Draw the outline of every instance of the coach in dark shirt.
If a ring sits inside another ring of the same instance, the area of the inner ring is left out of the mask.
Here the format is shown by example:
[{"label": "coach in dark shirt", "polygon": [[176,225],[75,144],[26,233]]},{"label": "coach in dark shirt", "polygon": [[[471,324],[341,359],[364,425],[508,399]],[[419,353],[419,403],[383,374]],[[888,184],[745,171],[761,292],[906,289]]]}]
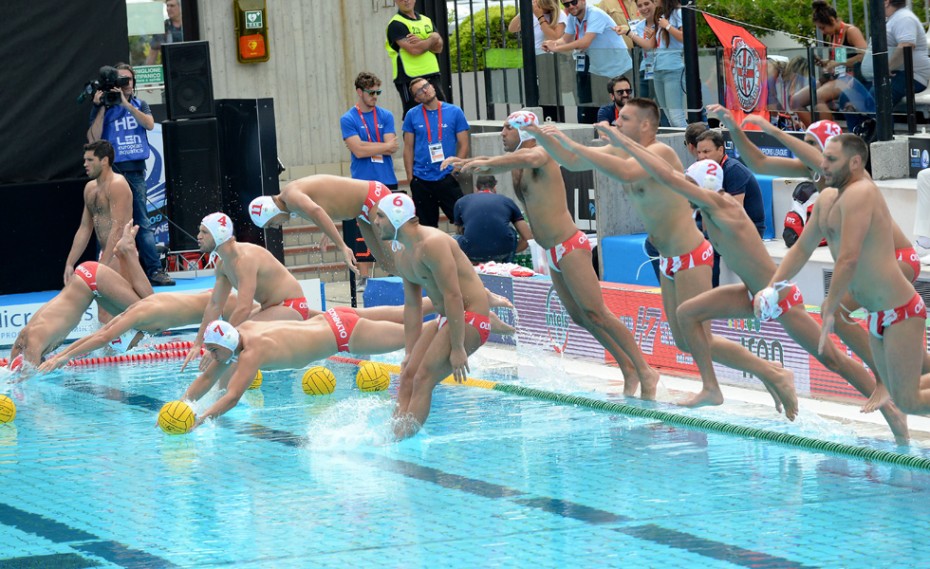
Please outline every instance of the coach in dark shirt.
[{"label": "coach in dark shirt", "polygon": [[476,183],[476,192],[464,196],[457,201],[454,207],[454,222],[457,232],[455,238],[463,251],[474,264],[491,261],[500,262],[512,262],[515,253],[526,249],[528,240],[532,238],[532,233],[519,208],[512,199],[496,193],[496,178],[492,176],[480,176]]},{"label": "coach in dark shirt", "polygon": [[[724,175],[723,183],[724,190],[742,204],[746,212],[755,225],[761,238],[765,232],[765,211],[761,189],[753,173],[743,164],[737,160],[728,157],[725,151],[723,135],[717,130],[707,130],[698,136],[696,149],[698,160],[710,159],[722,165]],[[715,261],[713,271],[713,287],[719,286],[719,255],[715,253]]]}]

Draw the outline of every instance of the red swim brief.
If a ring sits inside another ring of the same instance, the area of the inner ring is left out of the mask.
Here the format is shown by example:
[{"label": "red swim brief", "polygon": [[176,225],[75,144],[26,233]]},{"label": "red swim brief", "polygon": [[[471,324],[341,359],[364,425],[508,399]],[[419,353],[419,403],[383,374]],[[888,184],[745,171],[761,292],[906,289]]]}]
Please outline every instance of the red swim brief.
[{"label": "red swim brief", "polygon": [[359,317],[355,309],[347,307],[335,307],[327,310],[323,315],[330,327],[336,340],[339,352],[349,352],[349,343],[356,325],[358,323]]},{"label": "red swim brief", "polygon": [[368,194],[362,206],[362,210],[358,217],[360,219],[370,225],[371,221],[369,215],[372,210],[382,198],[392,193],[391,189],[376,181],[370,181]]},{"label": "red swim brief", "polygon": [[90,261],[79,264],[75,269],[74,274],[81,278],[88,286],[95,297],[100,297],[97,284],[97,274],[99,266],[99,263],[93,261]]},{"label": "red swim brief", "polygon": [[915,294],[908,303],[897,308],[872,312],[869,312],[868,319],[868,327],[873,336],[882,340],[886,328],[910,318],[927,318],[926,306],[919,294],[915,292]]},{"label": "red swim brief", "polygon": [[547,250],[547,258],[550,269],[560,273],[559,264],[563,257],[576,249],[582,249],[591,250],[590,242],[585,234],[579,230],[572,237],[560,244]]},{"label": "red swim brief", "polygon": [[310,317],[309,305],[305,297],[287,299],[280,305],[291,308],[300,314],[303,320],[308,320]]},{"label": "red swim brief", "polygon": [[[478,331],[480,339],[480,346],[486,343],[490,334],[490,322],[489,317],[466,310],[464,314],[466,324],[470,325]],[[441,329],[448,321],[447,317],[441,315],[438,319],[438,329]]]},{"label": "red swim brief", "polygon": [[671,280],[674,280],[674,275],[680,272],[699,266],[713,266],[714,252],[712,245],[709,241],[705,240],[691,252],[687,254],[674,257],[668,257],[660,256],[660,272]]}]

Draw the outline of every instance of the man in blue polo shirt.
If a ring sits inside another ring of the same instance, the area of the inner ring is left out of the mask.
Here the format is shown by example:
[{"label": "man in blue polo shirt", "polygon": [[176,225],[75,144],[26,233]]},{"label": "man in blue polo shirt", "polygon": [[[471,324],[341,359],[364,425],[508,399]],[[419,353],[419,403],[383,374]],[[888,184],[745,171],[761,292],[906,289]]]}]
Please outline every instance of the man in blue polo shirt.
[{"label": "man in blue polo shirt", "polygon": [[476,182],[476,192],[462,197],[456,204],[454,210],[454,222],[457,233],[454,237],[463,251],[472,263],[497,262],[512,262],[515,254],[526,249],[533,234],[517,204],[510,198],[496,193],[496,178],[491,175],[481,175]]},{"label": "man in blue polo shirt", "polygon": [[[378,99],[382,92],[380,79],[372,73],[360,72],[355,81],[357,101],[340,119],[343,140],[351,153],[350,173],[353,179],[377,181],[395,191],[398,186],[392,156],[399,149],[399,142],[396,136],[394,117],[390,111],[377,105]],[[358,262],[360,281],[355,290],[364,291],[374,260],[358,229],[356,220],[343,220],[343,237],[352,248]]]},{"label": "man in blue polo shirt", "polygon": [[469,125],[462,110],[455,105],[439,101],[434,87],[426,79],[418,78],[411,81],[409,88],[414,98],[419,104],[406,113],[402,129],[404,133],[404,164],[420,225],[438,227],[439,213],[440,208],[450,221],[454,219],[454,206],[457,200],[462,197],[462,191],[451,165],[442,170],[441,165],[446,158],[456,156],[464,159],[469,153]]},{"label": "man in blue polo shirt", "polygon": [[602,95],[610,78],[629,73],[632,68],[632,60],[627,46],[623,40],[613,29],[616,25],[612,18],[605,12],[594,6],[587,7],[586,0],[563,0],[562,5],[569,14],[568,22],[562,39],[544,41],[542,47],[545,52],[570,53],[575,60],[577,97],[579,102],[578,119],[579,123],[594,124],[599,108],[585,105],[595,102],[594,94],[597,94],[598,103],[608,102]]},{"label": "man in blue polo shirt", "polygon": [[[719,130],[710,129],[700,134],[697,138],[696,152],[698,160],[710,159],[721,165],[723,169],[723,189],[743,205],[744,209],[754,224],[761,238],[765,231],[765,211],[761,189],[753,173],[743,164],[737,160],[729,158],[726,154],[723,137]],[[719,262],[720,256],[715,252],[713,271],[713,286],[717,287],[719,283]]]}]

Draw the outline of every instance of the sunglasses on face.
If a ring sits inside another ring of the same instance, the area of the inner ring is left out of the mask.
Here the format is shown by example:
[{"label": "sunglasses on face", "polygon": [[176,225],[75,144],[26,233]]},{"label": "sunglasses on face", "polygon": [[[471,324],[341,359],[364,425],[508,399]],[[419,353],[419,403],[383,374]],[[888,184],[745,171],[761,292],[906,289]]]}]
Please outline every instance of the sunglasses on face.
[{"label": "sunglasses on face", "polygon": [[574,6],[578,4],[579,0],[570,0],[566,2],[562,2],[563,7],[570,7]]},{"label": "sunglasses on face", "polygon": [[614,94],[617,95],[632,94],[632,89],[619,89],[614,91]]},{"label": "sunglasses on face", "polygon": [[415,91],[414,94],[416,96],[424,94],[431,87],[431,83],[426,83],[420,88]]},{"label": "sunglasses on face", "polygon": [[369,95],[375,96],[379,96],[382,94],[382,90],[378,89],[379,90],[373,90],[363,89],[363,93],[364,92]]}]

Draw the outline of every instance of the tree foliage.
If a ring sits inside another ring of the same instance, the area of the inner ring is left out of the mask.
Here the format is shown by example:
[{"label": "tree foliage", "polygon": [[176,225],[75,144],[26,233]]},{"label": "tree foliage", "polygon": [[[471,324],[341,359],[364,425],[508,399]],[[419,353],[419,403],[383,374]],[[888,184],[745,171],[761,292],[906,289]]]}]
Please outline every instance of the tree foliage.
[{"label": "tree foliage", "polygon": [[[520,35],[507,33],[507,26],[512,18],[516,15],[516,8],[512,6],[505,6],[502,20],[500,7],[490,7],[467,17],[459,24],[457,34],[454,28],[454,24],[450,24],[449,53],[453,72],[484,70],[484,52],[486,48],[520,48]],[[459,68],[459,56],[461,56],[461,68]],[[490,42],[488,32],[490,30]]]}]

